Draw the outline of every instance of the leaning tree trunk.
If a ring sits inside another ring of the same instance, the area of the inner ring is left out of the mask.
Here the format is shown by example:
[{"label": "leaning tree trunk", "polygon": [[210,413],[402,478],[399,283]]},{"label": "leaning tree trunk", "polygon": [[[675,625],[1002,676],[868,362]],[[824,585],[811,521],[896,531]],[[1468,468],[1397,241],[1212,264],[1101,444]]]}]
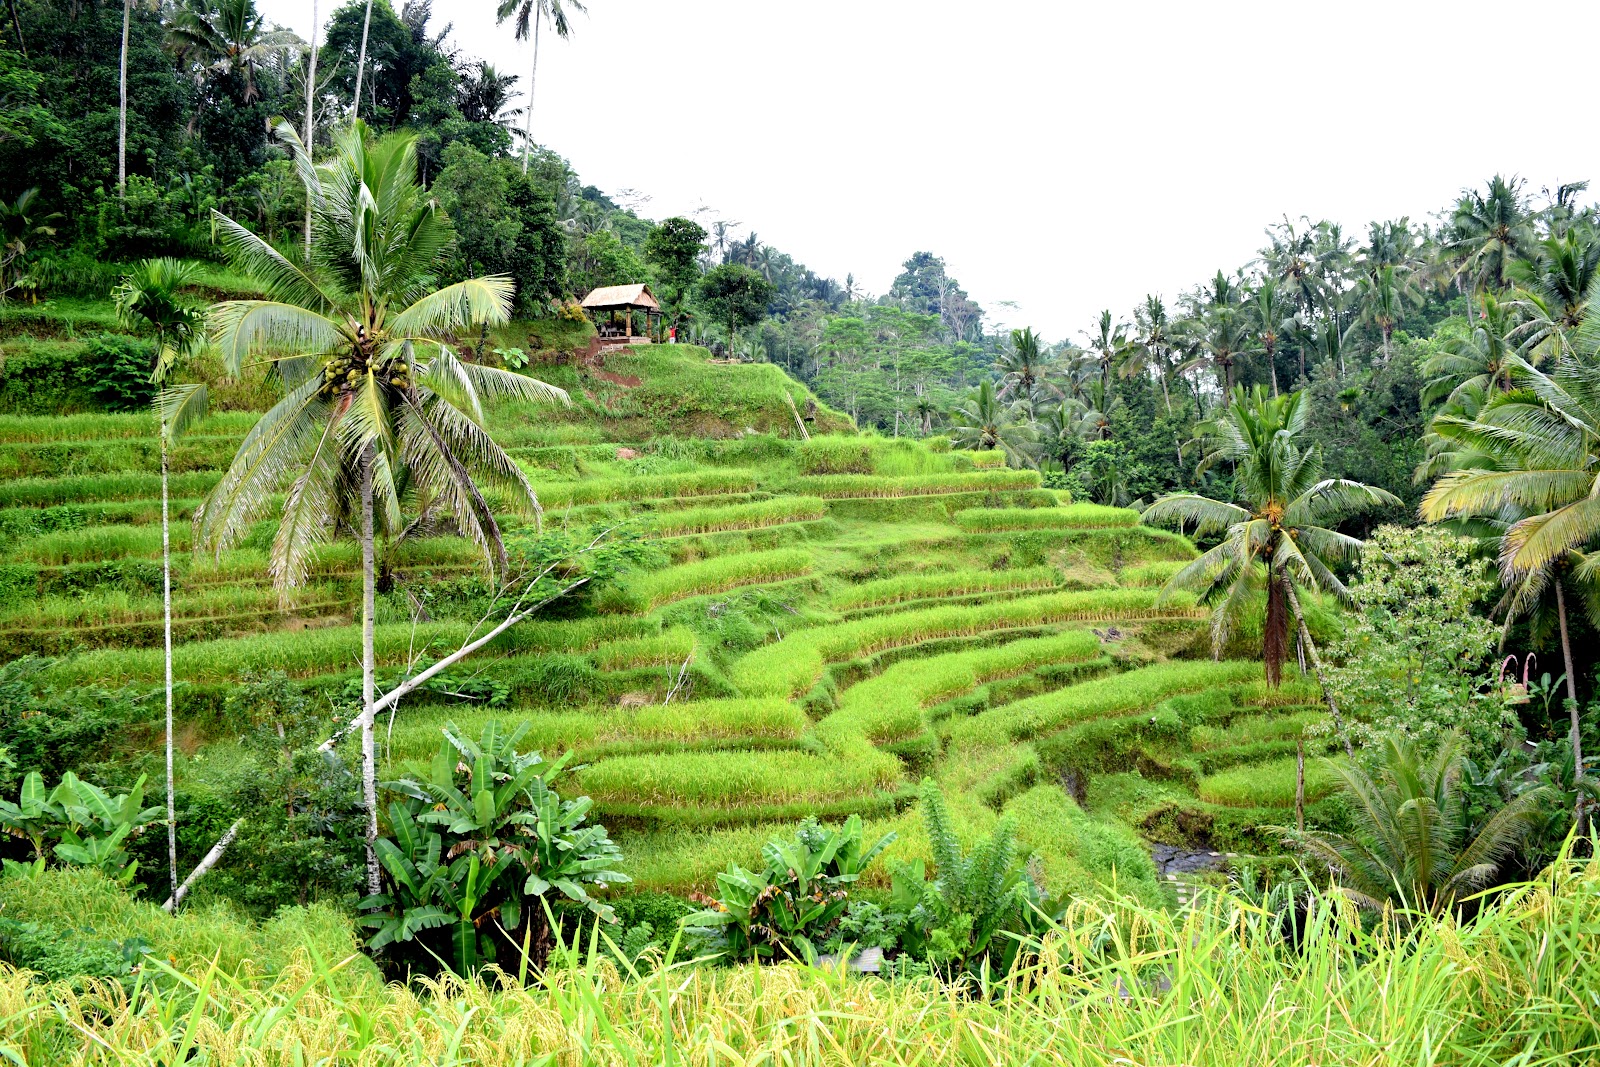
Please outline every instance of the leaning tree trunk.
[{"label": "leaning tree trunk", "polygon": [[124,0],[119,77],[119,89],[120,93],[118,139],[118,198],[125,196],[126,168],[126,139],[128,94],[127,89],[127,75],[131,6],[132,0]]},{"label": "leaning tree trunk", "polygon": [[[1575,672],[1568,627],[1568,621],[1561,575],[1557,574],[1555,584],[1558,623],[1564,663],[1567,697],[1565,702],[1570,718],[1570,741],[1574,762],[1574,781],[1580,783],[1584,775],[1584,771],[1578,702],[1575,681]],[[1574,817],[1581,831],[1585,807],[1583,793],[1580,788]]]},{"label": "leaning tree trunk", "polygon": [[540,29],[542,22],[542,13],[536,7],[534,19],[533,53],[525,121],[525,136],[522,171],[525,176],[528,171],[532,140],[531,139],[532,117],[540,38]]},{"label": "leaning tree trunk", "polygon": [[169,862],[172,898],[176,903],[179,889],[177,861],[174,774],[174,700],[172,630],[171,565],[169,527],[169,457],[166,425],[163,419],[160,427],[161,507],[165,696],[165,736],[166,792]]},{"label": "leaning tree trunk", "polygon": [[361,455],[360,468],[362,579],[363,584],[362,615],[362,770],[364,803],[367,810],[366,851],[368,893],[375,895],[381,891],[380,870],[376,855],[377,823],[376,773],[374,732],[375,722],[375,661],[374,638],[375,594],[375,561],[373,525],[372,446],[368,444]]},{"label": "leaning tree trunk", "polygon": [[8,5],[13,31],[17,41],[18,49],[23,58],[27,59],[28,55],[19,17],[16,0],[8,0]]},{"label": "leaning tree trunk", "polygon": [[1353,746],[1341,714],[1324,676],[1321,660],[1304,618],[1302,608],[1292,582],[1285,581],[1284,588],[1289,604],[1297,623],[1299,635],[1312,664],[1313,670],[1331,716],[1340,735],[1347,756],[1353,760]]},{"label": "leaning tree trunk", "polygon": [[372,0],[367,0],[363,29],[358,61],[357,76],[352,102],[351,119],[358,117],[359,111],[359,102],[363,79],[366,58],[372,8]]}]

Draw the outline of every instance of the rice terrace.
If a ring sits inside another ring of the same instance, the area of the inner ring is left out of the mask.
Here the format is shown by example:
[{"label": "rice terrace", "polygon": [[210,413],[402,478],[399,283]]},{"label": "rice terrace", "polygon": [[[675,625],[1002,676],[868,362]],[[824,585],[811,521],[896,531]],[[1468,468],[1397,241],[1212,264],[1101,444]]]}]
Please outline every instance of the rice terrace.
[{"label": "rice terrace", "polygon": [[[1218,198],[1205,219],[1165,220],[1169,251],[1125,266],[1148,218],[1083,218],[1108,267],[1049,261],[1073,281],[1012,301],[1014,234],[951,258],[885,246],[910,211],[929,234],[977,207],[958,196],[930,217],[893,131],[859,159],[862,202],[896,188],[881,231],[784,191],[807,168],[746,129],[719,162],[662,117],[698,107],[736,130],[751,101],[686,97],[654,57],[759,40],[783,71],[821,30],[756,11],[688,17],[628,1],[518,0],[439,14],[425,1],[184,0],[116,7],[12,0],[0,24],[0,1055],[5,1064],[696,1064],[1557,1065],[1600,1059],[1600,869],[1593,864],[1600,716],[1600,217],[1586,182],[1476,177],[1458,146],[1394,170],[1392,214],[1358,225]],[[808,266],[705,202],[661,211],[615,176],[637,173],[676,206],[685,174],[765,215],[819,263],[886,257],[864,281]],[[967,57],[1020,94],[1029,82],[973,29]],[[922,70],[942,37],[883,50],[883,71]],[[852,74],[865,100],[903,91],[865,68]],[[1212,221],[1239,231],[1188,268]],[[912,11],[862,11],[859,40]],[[1318,202],[1313,175],[1283,175],[1284,191]]]}]

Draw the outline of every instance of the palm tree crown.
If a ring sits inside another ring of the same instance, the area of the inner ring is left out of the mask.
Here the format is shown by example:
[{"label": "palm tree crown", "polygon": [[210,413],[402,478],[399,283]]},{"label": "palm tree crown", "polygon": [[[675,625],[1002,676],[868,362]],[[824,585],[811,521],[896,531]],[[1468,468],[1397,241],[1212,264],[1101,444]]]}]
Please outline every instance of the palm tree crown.
[{"label": "palm tree crown", "polygon": [[1262,651],[1269,683],[1278,684],[1287,653],[1289,610],[1300,616],[1295,586],[1328,591],[1348,602],[1350,594],[1329,565],[1353,556],[1362,542],[1327,527],[1353,512],[1400,501],[1384,490],[1347,480],[1323,478],[1320,447],[1301,448],[1295,439],[1305,428],[1309,409],[1303,391],[1271,397],[1258,385],[1251,392],[1237,387],[1224,413],[1202,427],[1206,451],[1200,471],[1228,462],[1233,468],[1237,504],[1190,494],[1170,494],[1144,511],[1145,522],[1177,522],[1180,528],[1193,526],[1197,534],[1224,533],[1222,542],[1179,571],[1168,583],[1168,589],[1197,588],[1213,604],[1213,644],[1219,654],[1263,575],[1268,593]]},{"label": "palm tree crown", "polygon": [[274,362],[287,392],[246,437],[232,465],[196,517],[199,540],[221,551],[266,512],[290,471],[301,470],[290,488],[270,557],[273,577],[281,587],[300,583],[316,545],[332,536],[352,512],[353,472],[369,456],[380,527],[398,534],[402,496],[408,496],[421,517],[443,511],[482,551],[491,571],[503,558],[497,524],[474,479],[499,491],[505,508],[537,517],[538,502],[522,471],[482,430],[482,398],[500,396],[565,403],[565,392],[528,377],[462,362],[449,346],[458,330],[507,321],[513,293],[511,279],[501,276],[472,279],[434,290],[431,271],[450,238],[448,222],[417,184],[414,140],[396,135],[369,146],[365,124],[357,122],[339,136],[333,160],[315,168],[291,127],[280,125],[278,134],[293,150],[312,208],[313,256],[307,266],[292,262],[230,217],[213,214],[228,259],[266,285],[268,299],[222,302],[212,312],[213,336],[228,367],[236,371],[258,352]]},{"label": "palm tree crown", "polygon": [[1008,404],[997,393],[992,382],[986,380],[950,413],[954,442],[960,448],[1004,451],[1010,461],[1022,466],[1031,463],[1030,448],[1036,438],[1019,401]]}]

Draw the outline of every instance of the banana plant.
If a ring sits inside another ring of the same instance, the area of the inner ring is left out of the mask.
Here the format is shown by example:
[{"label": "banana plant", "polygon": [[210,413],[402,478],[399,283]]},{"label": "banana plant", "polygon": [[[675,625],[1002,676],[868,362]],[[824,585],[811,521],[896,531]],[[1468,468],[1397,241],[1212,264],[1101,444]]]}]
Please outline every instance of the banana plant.
[{"label": "banana plant", "polygon": [[[362,924],[371,931],[372,948],[409,943],[466,975],[494,958],[497,929],[513,942],[537,944],[544,938],[545,897],[565,898],[609,920],[614,918],[611,907],[590,894],[592,888],[629,881],[618,869],[622,854],[601,825],[587,825],[590,799],[563,800],[548,784],[566,767],[567,757],[547,762],[540,753],[516,751],[528,727],[523,723],[506,732],[492,720],[477,741],[463,737],[453,723],[447,725],[427,777],[384,783],[393,800],[388,809],[389,835],[375,846],[385,882],[384,891],[364,899]],[[448,941],[428,932],[450,926]],[[527,926],[524,939],[512,933]]]},{"label": "banana plant", "polygon": [[129,792],[114,797],[97,785],[81,780],[69,770],[49,796],[50,801],[61,809],[65,822],[60,828],[61,841],[54,848],[55,854],[65,862],[97,868],[120,883],[132,882],[139,864],[127,854],[124,843],[148,825],[162,820],[165,813],[160,807],[143,807],[144,792],[147,776],[141,775]]},{"label": "banana plant", "polygon": [[45,856],[44,842],[47,837],[58,830],[65,817],[59,805],[53,802],[40,773],[34,770],[25,776],[16,803],[0,799],[0,827],[10,836],[30,840],[36,861]]}]

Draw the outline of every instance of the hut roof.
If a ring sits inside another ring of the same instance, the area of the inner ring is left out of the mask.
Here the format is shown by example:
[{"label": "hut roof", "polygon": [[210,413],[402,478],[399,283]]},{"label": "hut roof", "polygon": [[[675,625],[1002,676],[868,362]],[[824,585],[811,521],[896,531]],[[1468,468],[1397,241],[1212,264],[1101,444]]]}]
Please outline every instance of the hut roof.
[{"label": "hut roof", "polygon": [[591,291],[582,302],[584,308],[645,308],[659,310],[660,305],[649,289],[648,285],[643,283],[598,287]]}]

